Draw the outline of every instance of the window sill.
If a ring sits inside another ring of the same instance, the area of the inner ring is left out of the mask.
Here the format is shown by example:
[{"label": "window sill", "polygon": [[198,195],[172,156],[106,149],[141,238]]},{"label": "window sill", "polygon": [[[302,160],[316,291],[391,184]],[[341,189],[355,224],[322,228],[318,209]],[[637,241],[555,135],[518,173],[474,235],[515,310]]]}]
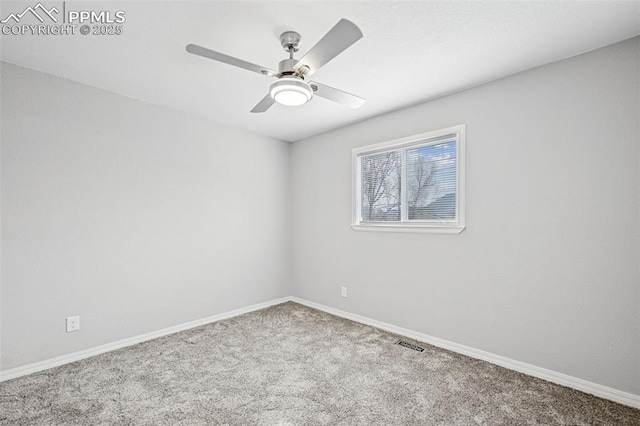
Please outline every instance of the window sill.
[{"label": "window sill", "polygon": [[466,227],[461,225],[443,226],[408,225],[406,224],[352,224],[351,226],[353,230],[360,231],[389,232],[416,233],[454,234],[460,234]]}]

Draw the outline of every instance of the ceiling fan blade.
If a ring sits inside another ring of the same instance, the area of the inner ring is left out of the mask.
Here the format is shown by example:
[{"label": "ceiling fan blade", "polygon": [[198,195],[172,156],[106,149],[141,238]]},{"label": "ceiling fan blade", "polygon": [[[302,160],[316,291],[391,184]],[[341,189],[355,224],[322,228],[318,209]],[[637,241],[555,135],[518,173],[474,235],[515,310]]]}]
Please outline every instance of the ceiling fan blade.
[{"label": "ceiling fan blade", "polygon": [[308,83],[314,88],[314,95],[325,98],[343,105],[350,108],[355,109],[363,105],[366,101],[366,99],[360,97],[343,91],[338,89],[315,82]]},{"label": "ceiling fan blade", "polygon": [[305,76],[313,74],[320,68],[364,36],[359,28],[353,23],[345,19],[341,19],[319,42],[298,61],[294,67],[295,71],[305,66],[309,69]]},{"label": "ceiling fan blade", "polygon": [[219,52],[193,44],[188,44],[186,47],[187,52],[200,56],[221,62],[241,68],[268,76],[275,76],[276,72],[270,69],[245,61]]},{"label": "ceiling fan blade", "polygon": [[250,111],[253,113],[259,113],[267,111],[275,102],[275,100],[273,99],[269,93]]}]

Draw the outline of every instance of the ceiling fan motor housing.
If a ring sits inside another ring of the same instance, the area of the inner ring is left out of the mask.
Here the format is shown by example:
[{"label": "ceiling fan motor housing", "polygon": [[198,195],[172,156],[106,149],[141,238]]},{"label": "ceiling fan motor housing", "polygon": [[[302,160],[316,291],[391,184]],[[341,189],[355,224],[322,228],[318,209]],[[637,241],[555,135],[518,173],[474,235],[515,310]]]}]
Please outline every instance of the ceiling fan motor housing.
[{"label": "ceiling fan motor housing", "polygon": [[294,67],[298,61],[296,59],[290,58],[292,59],[285,59],[281,61],[280,60],[278,72],[279,70],[279,75],[291,75],[295,74]]}]

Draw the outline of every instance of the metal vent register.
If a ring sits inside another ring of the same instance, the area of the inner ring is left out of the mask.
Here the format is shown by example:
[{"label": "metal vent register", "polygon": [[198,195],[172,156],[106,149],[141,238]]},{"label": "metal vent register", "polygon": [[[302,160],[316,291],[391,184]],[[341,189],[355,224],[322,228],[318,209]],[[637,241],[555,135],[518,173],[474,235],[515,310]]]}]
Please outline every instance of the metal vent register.
[{"label": "metal vent register", "polygon": [[396,344],[413,350],[419,352],[423,352],[424,350],[424,348],[401,340],[399,340]]}]

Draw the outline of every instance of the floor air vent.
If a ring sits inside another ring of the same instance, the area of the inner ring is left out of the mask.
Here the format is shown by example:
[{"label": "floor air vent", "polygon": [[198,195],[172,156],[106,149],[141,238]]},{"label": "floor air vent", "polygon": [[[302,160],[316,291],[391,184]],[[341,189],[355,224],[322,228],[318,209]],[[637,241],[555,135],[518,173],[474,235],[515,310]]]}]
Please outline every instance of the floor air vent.
[{"label": "floor air vent", "polygon": [[402,341],[401,340],[397,342],[398,345],[414,350],[419,352],[423,352],[424,350],[424,348],[412,344],[404,341]]}]

